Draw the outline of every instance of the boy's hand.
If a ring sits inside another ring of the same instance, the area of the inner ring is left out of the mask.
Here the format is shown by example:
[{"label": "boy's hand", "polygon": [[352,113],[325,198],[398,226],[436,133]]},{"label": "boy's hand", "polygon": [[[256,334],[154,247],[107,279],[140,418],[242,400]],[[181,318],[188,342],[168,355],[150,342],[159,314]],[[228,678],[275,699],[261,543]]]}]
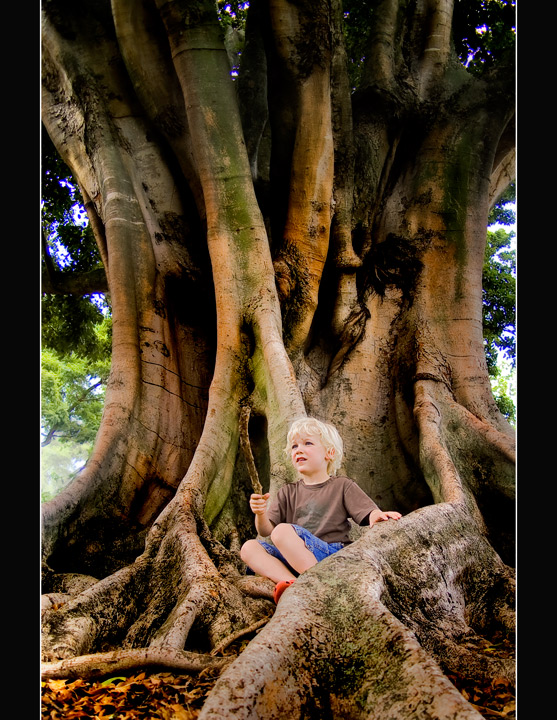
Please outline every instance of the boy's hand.
[{"label": "boy's hand", "polygon": [[250,507],[253,513],[257,515],[261,515],[265,513],[266,509],[267,501],[270,496],[270,493],[265,493],[264,495],[258,494],[252,494],[249,501]]},{"label": "boy's hand", "polygon": [[370,513],[369,520],[369,525],[371,526],[379,521],[384,521],[389,519],[393,519],[398,520],[403,516],[399,512],[393,511],[388,511],[384,512],[379,509],[376,509]]}]

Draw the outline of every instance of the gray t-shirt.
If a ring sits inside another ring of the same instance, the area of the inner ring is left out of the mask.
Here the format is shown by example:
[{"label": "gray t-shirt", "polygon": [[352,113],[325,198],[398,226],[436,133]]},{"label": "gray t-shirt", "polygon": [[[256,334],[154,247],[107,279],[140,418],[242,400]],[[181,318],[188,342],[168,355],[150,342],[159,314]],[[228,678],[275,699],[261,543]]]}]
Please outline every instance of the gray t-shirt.
[{"label": "gray t-shirt", "polygon": [[349,543],[350,517],[357,525],[362,525],[372,511],[379,508],[354,481],[345,476],[334,476],[329,478],[325,482],[313,485],[307,484],[301,479],[293,483],[288,483],[279,490],[275,499],[270,505],[267,512],[269,520],[275,525],[282,523],[296,524],[305,528],[322,540],[329,543],[336,542]]}]

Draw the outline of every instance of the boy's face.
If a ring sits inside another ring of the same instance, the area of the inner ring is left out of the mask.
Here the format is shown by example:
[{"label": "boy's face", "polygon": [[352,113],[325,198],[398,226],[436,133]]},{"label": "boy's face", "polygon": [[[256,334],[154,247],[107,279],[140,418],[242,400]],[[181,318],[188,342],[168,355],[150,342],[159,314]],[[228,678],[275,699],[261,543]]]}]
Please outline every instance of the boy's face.
[{"label": "boy's face", "polygon": [[318,435],[302,435],[293,437],[291,448],[291,460],[297,472],[306,477],[313,477],[327,472],[327,468],[328,462],[331,458],[331,454],[324,446],[321,439]]}]

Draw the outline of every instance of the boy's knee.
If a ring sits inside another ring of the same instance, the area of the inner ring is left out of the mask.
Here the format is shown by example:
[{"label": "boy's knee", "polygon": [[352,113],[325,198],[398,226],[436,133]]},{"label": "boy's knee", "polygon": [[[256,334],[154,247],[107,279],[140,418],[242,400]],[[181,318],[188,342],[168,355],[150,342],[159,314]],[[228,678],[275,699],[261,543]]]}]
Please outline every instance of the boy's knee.
[{"label": "boy's knee", "polygon": [[291,524],[287,523],[280,523],[271,531],[271,540],[275,543],[283,538],[290,536],[294,531]]},{"label": "boy's knee", "polygon": [[252,557],[254,548],[260,544],[256,540],[250,539],[243,544],[240,550],[240,556],[245,563],[247,558]]}]

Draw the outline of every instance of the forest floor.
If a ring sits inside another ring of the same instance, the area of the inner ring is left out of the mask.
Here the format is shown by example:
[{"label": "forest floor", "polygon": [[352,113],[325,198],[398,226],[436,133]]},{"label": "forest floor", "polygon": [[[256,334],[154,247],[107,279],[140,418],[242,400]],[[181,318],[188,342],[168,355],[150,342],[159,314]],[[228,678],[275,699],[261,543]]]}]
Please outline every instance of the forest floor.
[{"label": "forest floor", "polygon": [[[99,681],[75,680],[50,680],[42,682],[42,720],[77,720],[81,718],[97,718],[101,720],[196,720],[207,695],[224,669],[207,669],[191,674],[174,674],[169,672],[128,674]],[[514,686],[502,678],[497,678],[487,686],[480,687],[454,675],[448,675],[450,680],[486,720],[501,718],[512,720],[516,717]],[[478,649],[483,652],[495,654],[501,657],[514,657],[514,650],[506,640],[493,640]],[[244,639],[239,643],[229,648],[225,656],[230,655],[231,662],[243,649],[249,640]]]}]

